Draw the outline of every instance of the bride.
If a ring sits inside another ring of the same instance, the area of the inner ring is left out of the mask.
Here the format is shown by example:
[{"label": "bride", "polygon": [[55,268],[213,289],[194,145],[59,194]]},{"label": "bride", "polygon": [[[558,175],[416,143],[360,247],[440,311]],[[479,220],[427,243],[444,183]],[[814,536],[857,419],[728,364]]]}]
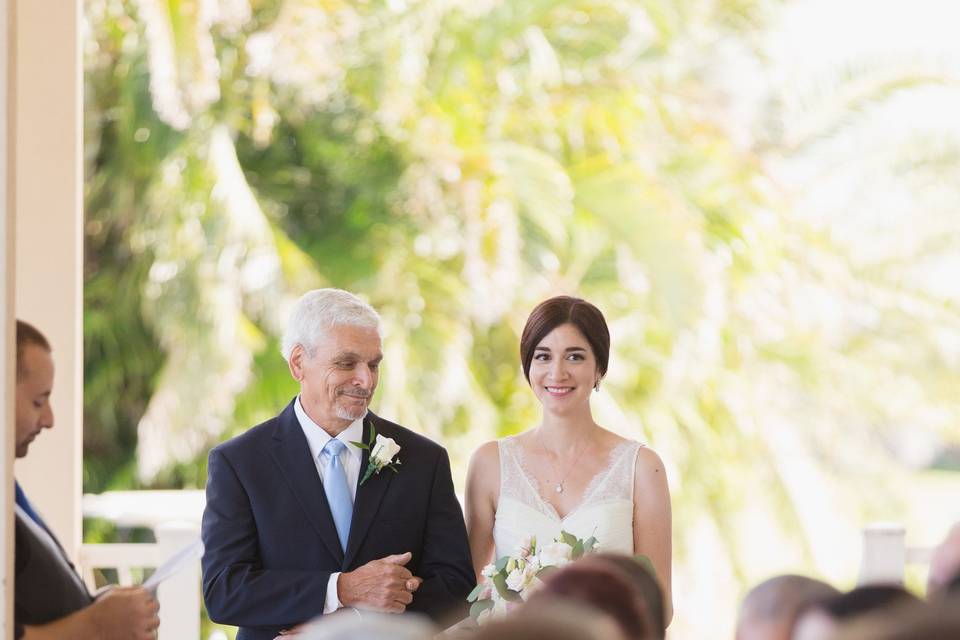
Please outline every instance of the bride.
[{"label": "bride", "polygon": [[521,337],[521,360],[524,374],[543,409],[540,424],[520,434],[482,445],[471,458],[466,487],[466,518],[474,567],[479,581],[482,568],[495,559],[515,552],[524,539],[534,534],[541,544],[554,540],[562,530],[584,539],[594,535],[604,551],[646,555],[653,564],[667,603],[666,621],[671,618],[671,505],[663,463],[653,450],[601,428],[591,416],[590,398],[607,371],[610,343],[609,331],[601,311],[581,298],[561,296],[545,300],[531,312]]}]

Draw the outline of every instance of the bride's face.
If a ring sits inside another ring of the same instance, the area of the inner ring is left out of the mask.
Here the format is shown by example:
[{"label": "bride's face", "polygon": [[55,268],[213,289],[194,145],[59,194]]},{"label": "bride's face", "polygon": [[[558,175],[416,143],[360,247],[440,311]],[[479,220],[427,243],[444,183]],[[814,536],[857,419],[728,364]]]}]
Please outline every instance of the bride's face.
[{"label": "bride's face", "polygon": [[590,394],[599,377],[596,359],[588,342],[581,332],[573,324],[563,324],[551,331],[535,348],[531,363],[529,380],[534,393],[546,410],[562,413],[582,407],[584,403],[589,403]]}]

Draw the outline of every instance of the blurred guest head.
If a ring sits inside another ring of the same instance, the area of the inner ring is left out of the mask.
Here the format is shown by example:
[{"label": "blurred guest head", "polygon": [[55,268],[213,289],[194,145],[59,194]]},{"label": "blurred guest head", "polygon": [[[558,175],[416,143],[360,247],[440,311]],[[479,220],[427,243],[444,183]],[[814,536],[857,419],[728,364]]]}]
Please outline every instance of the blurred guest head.
[{"label": "blurred guest head", "polygon": [[942,594],[953,580],[960,577],[960,523],[955,523],[943,541],[935,548],[931,558],[927,584],[927,590],[928,596],[936,596]]},{"label": "blurred guest head", "polygon": [[850,622],[859,617],[900,606],[918,603],[920,600],[898,585],[869,585],[856,588],[844,594],[818,602],[809,606],[800,614],[794,627],[792,640],[825,640],[832,639],[842,624]]},{"label": "blurred guest head", "polygon": [[923,602],[915,602],[899,605],[890,609],[863,616],[841,627],[835,636],[837,640],[941,640],[960,638],[960,601],[950,598],[945,598],[931,603]]},{"label": "blurred guest head", "polygon": [[472,636],[474,640],[626,640],[618,624],[608,616],[594,609],[564,600],[553,601],[542,599],[533,606],[524,606],[509,617],[485,624]]},{"label": "blurred guest head", "polygon": [[608,552],[591,554],[588,560],[606,563],[617,568],[625,574],[644,602],[649,613],[653,633],[652,637],[658,640],[664,638],[666,625],[665,620],[665,606],[662,589],[653,573],[643,564],[632,556]]},{"label": "blurred guest head", "polygon": [[395,615],[366,612],[360,613],[351,609],[343,609],[333,614],[327,615],[307,625],[293,637],[297,640],[381,640],[386,637],[395,640],[431,640],[437,632],[436,628],[425,618],[415,615]]},{"label": "blurred guest head", "polygon": [[586,558],[562,567],[547,577],[542,588],[533,594],[521,611],[533,610],[542,605],[568,601],[592,608],[612,618],[617,624],[624,638],[631,640],[647,639],[656,637],[651,614],[645,602],[624,572],[606,562]]},{"label": "blurred guest head", "polygon": [[813,603],[839,595],[839,591],[827,583],[808,577],[797,575],[780,575],[766,580],[757,585],[748,592],[742,601],[736,632],[736,640],[789,640],[798,614],[801,610]]}]

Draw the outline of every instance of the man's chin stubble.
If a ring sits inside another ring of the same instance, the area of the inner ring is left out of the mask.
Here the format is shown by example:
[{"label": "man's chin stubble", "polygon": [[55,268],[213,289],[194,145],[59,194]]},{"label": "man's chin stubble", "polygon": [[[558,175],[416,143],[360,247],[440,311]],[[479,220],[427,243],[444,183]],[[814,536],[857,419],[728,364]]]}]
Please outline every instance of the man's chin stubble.
[{"label": "man's chin stubble", "polygon": [[342,419],[353,421],[363,418],[367,412],[367,407],[365,406],[361,409],[353,410],[337,405],[336,410],[337,416]]}]

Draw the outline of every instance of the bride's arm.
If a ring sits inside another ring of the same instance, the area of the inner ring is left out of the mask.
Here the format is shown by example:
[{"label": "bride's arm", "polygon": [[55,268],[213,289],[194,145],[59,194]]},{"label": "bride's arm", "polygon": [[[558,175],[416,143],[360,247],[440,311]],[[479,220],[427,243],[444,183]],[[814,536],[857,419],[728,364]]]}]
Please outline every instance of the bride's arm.
[{"label": "bride's arm", "polygon": [[659,456],[653,450],[642,446],[637,455],[634,494],[634,553],[647,556],[651,560],[663,591],[665,614],[665,624],[669,624],[673,613],[671,582],[672,538],[672,519],[670,497],[664,466]]},{"label": "bride's arm", "polygon": [[466,487],[466,523],[474,569],[479,583],[482,568],[493,561],[494,546],[493,531],[500,480],[499,457],[498,445],[495,441],[484,444],[475,451],[469,465]]}]

